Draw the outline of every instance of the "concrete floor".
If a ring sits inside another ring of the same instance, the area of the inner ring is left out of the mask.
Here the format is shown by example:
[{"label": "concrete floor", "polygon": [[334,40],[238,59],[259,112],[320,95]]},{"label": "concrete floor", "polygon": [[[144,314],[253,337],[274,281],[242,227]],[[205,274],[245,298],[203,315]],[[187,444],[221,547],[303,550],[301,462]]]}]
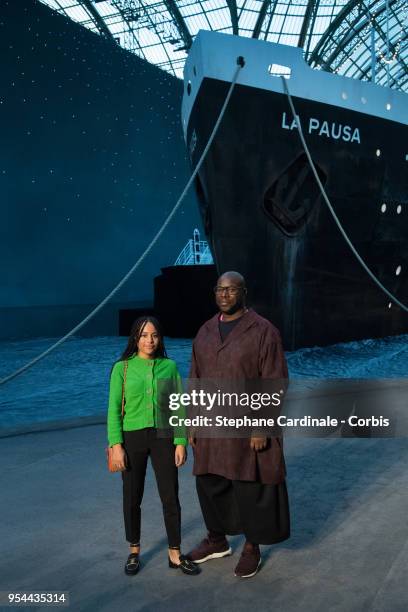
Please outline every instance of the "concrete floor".
[{"label": "concrete floor", "polygon": [[[0,481],[3,494],[1,532],[0,591],[69,591],[71,609],[87,612],[124,610],[157,611],[185,611],[206,609],[240,611],[363,611],[405,612],[408,608],[408,590],[404,581],[408,564],[408,469],[408,439],[290,439],[285,442],[293,535],[287,542],[271,547],[263,547],[263,568],[253,579],[239,580],[232,575],[242,542],[240,537],[231,538],[234,556],[205,563],[199,576],[189,577],[167,567],[166,542],[160,503],[150,468],[143,505],[143,568],[136,577],[124,575],[123,566],[128,553],[122,524],[121,503],[121,477],[107,473],[104,456],[105,427],[87,420],[81,427],[58,429],[0,438],[2,462]],[[196,495],[190,459],[180,472],[180,497],[183,514],[183,548],[186,553],[205,533]]]}]

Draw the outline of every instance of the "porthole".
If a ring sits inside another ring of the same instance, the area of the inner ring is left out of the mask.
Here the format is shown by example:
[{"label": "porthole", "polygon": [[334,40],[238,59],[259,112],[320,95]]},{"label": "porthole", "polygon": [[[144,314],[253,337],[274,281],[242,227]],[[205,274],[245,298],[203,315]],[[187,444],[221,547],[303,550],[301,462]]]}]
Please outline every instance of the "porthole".
[{"label": "porthole", "polygon": [[376,155],[378,158],[381,154],[381,151],[382,150],[378,149],[376,151]]},{"label": "porthole", "polygon": [[361,100],[362,104],[366,104],[367,103],[367,99],[363,96],[362,98],[361,96]]},{"label": "porthole", "polygon": [[397,207],[397,214],[401,214],[402,208],[401,204],[400,206],[399,204]]},{"label": "porthole", "polygon": [[391,110],[391,104],[389,103],[386,104],[386,109],[389,110]]},{"label": "porthole", "polygon": [[387,206],[384,202],[381,207],[381,212],[384,213],[385,213],[387,209]]},{"label": "porthole", "polygon": [[195,77],[197,75],[196,68],[197,67],[193,66],[193,73]]},{"label": "porthole", "polygon": [[395,273],[397,276],[400,275],[402,269],[403,268],[399,265],[396,269]]},{"label": "porthole", "polygon": [[190,95],[191,93],[191,89],[192,89],[191,85],[191,81],[188,81],[187,86],[187,94]]},{"label": "porthole", "polygon": [[343,100],[346,100],[348,97],[346,92],[342,92],[341,96]]},{"label": "porthole", "polygon": [[390,301],[388,304],[388,309],[391,309],[392,305],[392,304]]}]

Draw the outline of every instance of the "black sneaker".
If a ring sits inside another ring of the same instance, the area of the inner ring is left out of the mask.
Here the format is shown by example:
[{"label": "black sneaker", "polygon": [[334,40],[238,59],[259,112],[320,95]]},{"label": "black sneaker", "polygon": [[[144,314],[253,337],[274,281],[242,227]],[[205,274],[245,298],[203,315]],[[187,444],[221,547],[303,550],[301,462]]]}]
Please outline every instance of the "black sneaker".
[{"label": "black sneaker", "polygon": [[235,569],[235,576],[242,578],[248,578],[254,576],[258,571],[260,567],[261,563],[261,558],[260,551],[258,546],[254,547],[250,547],[245,545],[242,552],[238,563]]},{"label": "black sneaker", "polygon": [[195,563],[202,563],[208,560],[213,559],[220,558],[231,555],[232,551],[226,539],[216,542],[211,541],[208,537],[203,539],[201,543],[186,556]]}]

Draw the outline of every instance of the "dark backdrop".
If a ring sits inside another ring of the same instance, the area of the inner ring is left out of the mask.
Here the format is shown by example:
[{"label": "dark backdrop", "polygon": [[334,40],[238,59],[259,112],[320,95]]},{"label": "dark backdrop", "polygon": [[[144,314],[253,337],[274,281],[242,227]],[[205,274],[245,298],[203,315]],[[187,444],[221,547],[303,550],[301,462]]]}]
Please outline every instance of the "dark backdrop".
[{"label": "dark backdrop", "polygon": [[[2,66],[0,104],[0,185],[1,207],[0,230],[0,337],[60,334],[107,294],[140,255],[175,203],[189,176],[189,169],[182,136],[180,113],[182,82],[122,49],[115,43],[89,31],[34,0],[0,1],[0,54]],[[183,206],[152,253],[103,314],[88,329],[98,333],[115,331],[118,307],[149,304],[152,298],[152,280],[162,266],[171,265],[199,222],[194,197],[191,193]]]}]

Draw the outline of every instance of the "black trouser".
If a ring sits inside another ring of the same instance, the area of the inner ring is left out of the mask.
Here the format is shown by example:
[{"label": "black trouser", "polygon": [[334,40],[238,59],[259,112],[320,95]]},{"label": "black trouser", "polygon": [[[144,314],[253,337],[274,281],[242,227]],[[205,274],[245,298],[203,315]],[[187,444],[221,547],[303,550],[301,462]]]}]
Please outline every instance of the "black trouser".
[{"label": "black trouser", "polygon": [[163,512],[169,547],[175,548],[180,546],[181,539],[180,534],[181,512],[178,496],[178,470],[175,464],[175,448],[172,438],[163,438],[157,437],[156,429],[151,428],[146,429],[124,432],[124,447],[127,455],[128,467],[126,471],[122,472],[123,488],[123,507],[126,538],[128,542],[135,544],[140,542],[141,511],[140,507],[143,496],[147,462],[150,455],[163,508]]},{"label": "black trouser", "polygon": [[221,538],[226,535],[244,534],[247,541],[256,544],[272,544],[280,542],[290,537],[290,520],[287,490],[285,481],[277,485],[234,480],[230,480],[218,475],[210,474],[196,476],[196,483],[199,500],[205,524],[211,536]]}]

